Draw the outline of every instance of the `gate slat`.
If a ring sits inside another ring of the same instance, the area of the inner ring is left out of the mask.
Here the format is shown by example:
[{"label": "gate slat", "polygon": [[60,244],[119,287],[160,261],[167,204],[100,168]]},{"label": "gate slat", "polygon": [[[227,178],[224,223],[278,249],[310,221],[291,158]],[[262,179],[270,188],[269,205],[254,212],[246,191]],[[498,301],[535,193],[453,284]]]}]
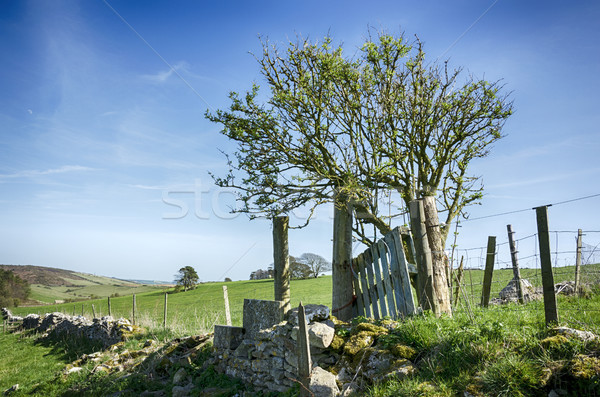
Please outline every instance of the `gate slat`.
[{"label": "gate slat", "polygon": [[373,314],[373,318],[377,319],[381,318],[379,314],[379,310],[377,302],[378,300],[377,293],[375,285],[375,279],[373,271],[373,259],[371,253],[371,248],[364,251],[365,268],[367,272],[368,281],[368,285],[369,294],[371,299],[371,303]]},{"label": "gate slat", "polygon": [[357,258],[359,272],[362,292],[363,300],[365,315],[368,318],[372,317],[371,312],[371,301],[369,295],[369,285],[367,281],[366,271],[365,266],[365,259],[363,254],[361,253]]},{"label": "gate slat", "polygon": [[358,271],[358,258],[355,258],[352,262],[352,279],[354,290],[355,296],[357,297],[356,301],[356,305],[352,305],[356,307],[357,315],[361,316],[365,316],[363,297],[360,284],[360,277]]},{"label": "gate slat", "polygon": [[388,305],[389,310],[389,314],[393,319],[397,319],[397,312],[396,307],[390,276],[388,257],[388,253],[390,250],[386,245],[384,239],[380,239],[377,244],[379,251],[379,255],[381,262],[382,271],[383,279],[386,291],[386,298]]},{"label": "gate slat", "polygon": [[390,265],[391,277],[397,309],[401,316],[405,316],[407,313],[407,304],[403,292],[404,287],[402,284],[402,279],[400,275],[400,268],[396,245],[393,234],[396,230],[395,228],[392,232],[387,234],[384,239],[390,250]]},{"label": "gate slat", "polygon": [[388,316],[388,313],[386,305],[384,284],[383,283],[380,266],[379,259],[379,255],[376,243],[371,248],[373,260],[372,262],[377,284],[377,288],[382,317]]},{"label": "gate slat", "polygon": [[399,228],[395,228],[392,233],[394,244],[398,261],[398,274],[405,307],[404,314],[407,315],[412,315],[416,313],[416,309],[411,286],[409,271],[401,236]]}]

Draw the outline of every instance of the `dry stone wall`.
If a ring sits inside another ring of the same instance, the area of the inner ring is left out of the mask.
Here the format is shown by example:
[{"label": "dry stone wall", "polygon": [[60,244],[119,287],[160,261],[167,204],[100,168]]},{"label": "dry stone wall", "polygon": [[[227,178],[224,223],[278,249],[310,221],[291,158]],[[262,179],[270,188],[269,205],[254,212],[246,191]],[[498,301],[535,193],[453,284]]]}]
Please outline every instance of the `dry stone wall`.
[{"label": "dry stone wall", "polygon": [[[298,331],[297,309],[288,314],[289,321],[284,321],[283,313],[280,309],[280,302],[253,300],[246,300],[244,306],[244,327],[215,326],[213,364],[223,373],[242,380],[263,390],[284,392],[297,382],[298,362],[296,342]],[[317,395],[338,395],[339,391],[334,374],[322,369],[322,366],[329,367],[337,361],[338,356],[328,349],[334,338],[335,331],[333,322],[329,319],[330,315],[328,307],[321,305],[306,305],[309,337],[314,377],[314,391],[321,390]]]},{"label": "dry stone wall", "polygon": [[[71,316],[58,312],[53,313],[48,313],[42,316],[35,314],[30,314],[20,320],[22,321],[21,327],[26,330],[33,330],[37,333],[55,336],[84,337],[92,341],[100,342],[106,347],[114,344],[126,339],[130,335],[140,331],[140,328],[131,324],[128,320],[123,318],[115,319],[109,316],[102,317],[91,320],[81,316]],[[5,308],[1,311],[5,316]]]}]

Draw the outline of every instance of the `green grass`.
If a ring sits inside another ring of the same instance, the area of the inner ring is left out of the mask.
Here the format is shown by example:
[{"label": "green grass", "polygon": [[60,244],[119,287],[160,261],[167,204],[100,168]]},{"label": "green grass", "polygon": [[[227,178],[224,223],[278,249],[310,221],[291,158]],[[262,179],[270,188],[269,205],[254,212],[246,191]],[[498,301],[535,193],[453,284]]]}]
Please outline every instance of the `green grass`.
[{"label": "green grass", "polygon": [[1,333],[0,338],[0,393],[14,385],[19,383],[19,394],[28,395],[49,395],[44,393],[38,394],[35,390],[39,385],[47,383],[49,378],[54,378],[66,365],[85,353],[90,353],[99,349],[99,346],[82,339],[72,340],[38,339],[34,336],[29,336],[19,333]]},{"label": "green grass", "polygon": [[[232,321],[233,325],[241,326],[244,298],[273,300],[274,291],[274,280],[253,280],[249,281],[224,282],[200,284],[196,289],[185,292],[169,293],[168,302],[167,325],[180,335],[185,335],[211,332],[214,324],[226,324],[223,285],[227,286]],[[325,276],[315,279],[291,280],[291,304],[296,307],[300,301],[304,303],[317,303],[331,306],[331,276]],[[173,292],[171,288],[136,294],[136,323],[153,328],[162,327],[164,312],[164,292]],[[14,314],[23,316],[31,313],[42,314],[55,311],[79,315],[83,313],[86,317],[92,317],[92,304],[98,317],[108,314],[108,299],[97,299],[82,302],[29,307],[20,307],[12,309]],[[132,318],[132,295],[111,298],[111,313],[113,317]]]},{"label": "green grass", "polygon": [[57,300],[85,300],[91,298],[92,296],[105,297],[111,296],[115,294],[122,295],[130,295],[134,293],[138,294],[146,292],[159,290],[163,288],[158,286],[129,284],[125,284],[121,285],[117,284],[91,284],[79,284],[76,286],[48,286],[36,284],[31,285],[31,294],[30,298],[42,302],[49,303],[53,303]]}]

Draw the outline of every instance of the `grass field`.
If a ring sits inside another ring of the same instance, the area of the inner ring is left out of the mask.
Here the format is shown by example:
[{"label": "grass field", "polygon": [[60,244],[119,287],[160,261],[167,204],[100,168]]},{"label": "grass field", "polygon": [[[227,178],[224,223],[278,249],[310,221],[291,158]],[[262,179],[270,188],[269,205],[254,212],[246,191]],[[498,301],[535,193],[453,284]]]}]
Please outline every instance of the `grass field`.
[{"label": "grass field", "polygon": [[[242,326],[242,312],[244,298],[273,300],[274,289],[273,280],[244,281],[207,283],[198,285],[196,289],[187,292],[169,293],[168,300],[167,326],[181,334],[211,332],[214,324],[225,324],[225,316],[223,294],[223,285],[227,286],[233,325]],[[292,306],[297,306],[299,302],[322,304],[331,307],[331,276],[323,276],[316,279],[291,280],[291,294]],[[162,326],[164,311],[164,293],[173,289],[156,289],[152,291],[136,293],[136,323],[151,327]],[[98,317],[108,314],[108,299],[96,299],[82,302],[34,307],[22,307],[13,309],[15,314],[24,315],[31,313],[43,314],[47,312],[58,311],[68,314],[83,314],[87,317],[92,317],[92,304]],[[480,304],[483,278],[483,270],[466,270],[463,279],[461,296],[455,308],[457,312],[467,312]],[[568,304],[562,303],[571,298],[560,298],[559,303],[559,316],[566,321],[588,322],[592,324],[600,324],[598,311],[588,309],[584,310],[577,306],[578,299],[573,298]],[[132,318],[132,295],[111,298],[111,314],[115,317]],[[492,283],[491,297],[498,297],[499,292],[513,277],[512,269],[500,269],[494,271]],[[543,321],[543,305],[538,301],[525,306],[511,306],[515,312],[532,311]],[[539,269],[522,269],[520,274],[535,286],[541,286],[541,277]],[[555,268],[555,283],[573,279],[574,267]],[[584,281],[600,278],[600,265],[587,265],[582,270],[582,277]]]}]

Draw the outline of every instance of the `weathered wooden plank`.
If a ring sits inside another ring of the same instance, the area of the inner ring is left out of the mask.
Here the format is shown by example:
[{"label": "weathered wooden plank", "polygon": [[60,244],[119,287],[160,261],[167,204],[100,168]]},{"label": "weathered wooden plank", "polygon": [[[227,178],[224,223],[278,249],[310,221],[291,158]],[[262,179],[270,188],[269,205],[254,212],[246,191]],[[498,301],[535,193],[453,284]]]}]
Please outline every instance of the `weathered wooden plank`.
[{"label": "weathered wooden plank", "polygon": [[364,263],[367,274],[368,282],[368,287],[373,314],[373,318],[377,319],[381,318],[379,313],[378,302],[378,298],[377,294],[374,274],[373,269],[373,259],[371,253],[371,249],[364,250]]},{"label": "weathered wooden plank", "polygon": [[372,262],[376,280],[376,284],[379,300],[379,304],[381,311],[381,316],[384,317],[388,315],[388,312],[385,299],[385,291],[381,273],[379,253],[377,248],[377,244],[374,244],[371,248],[373,260]]},{"label": "weathered wooden plank", "polygon": [[395,263],[393,260],[392,273],[393,277],[398,280],[398,285],[396,294],[400,293],[400,298],[396,298],[398,302],[402,301],[402,305],[398,304],[398,308],[403,315],[412,315],[416,314],[416,306],[412,291],[409,269],[408,268],[408,262],[404,250],[400,228],[396,228],[389,234],[390,246],[395,248],[392,251],[396,259]]},{"label": "weathered wooden plank", "polygon": [[401,280],[399,274],[398,264],[398,260],[394,241],[393,236],[394,231],[393,230],[385,236],[384,240],[389,249],[390,253],[390,278],[392,285],[395,303],[397,312],[402,316],[404,312],[404,307],[403,296],[401,290]]},{"label": "weathered wooden plank", "polygon": [[356,306],[356,315],[363,316],[365,315],[364,307],[363,296],[360,284],[360,276],[358,270],[358,258],[354,258],[352,262],[353,279],[352,277],[353,283],[354,293],[357,298],[355,308]]},{"label": "weathered wooden plank", "polygon": [[393,289],[391,283],[389,265],[388,255],[390,248],[385,244],[384,239],[380,239],[377,244],[378,247],[382,270],[383,280],[386,292],[386,299],[388,306],[389,314],[393,319],[397,319],[397,312]]},{"label": "weathered wooden plank", "polygon": [[365,316],[368,318],[372,318],[371,309],[371,302],[369,294],[369,285],[367,281],[367,276],[365,266],[365,262],[364,255],[361,253],[357,258],[362,291],[364,308],[365,312]]}]

